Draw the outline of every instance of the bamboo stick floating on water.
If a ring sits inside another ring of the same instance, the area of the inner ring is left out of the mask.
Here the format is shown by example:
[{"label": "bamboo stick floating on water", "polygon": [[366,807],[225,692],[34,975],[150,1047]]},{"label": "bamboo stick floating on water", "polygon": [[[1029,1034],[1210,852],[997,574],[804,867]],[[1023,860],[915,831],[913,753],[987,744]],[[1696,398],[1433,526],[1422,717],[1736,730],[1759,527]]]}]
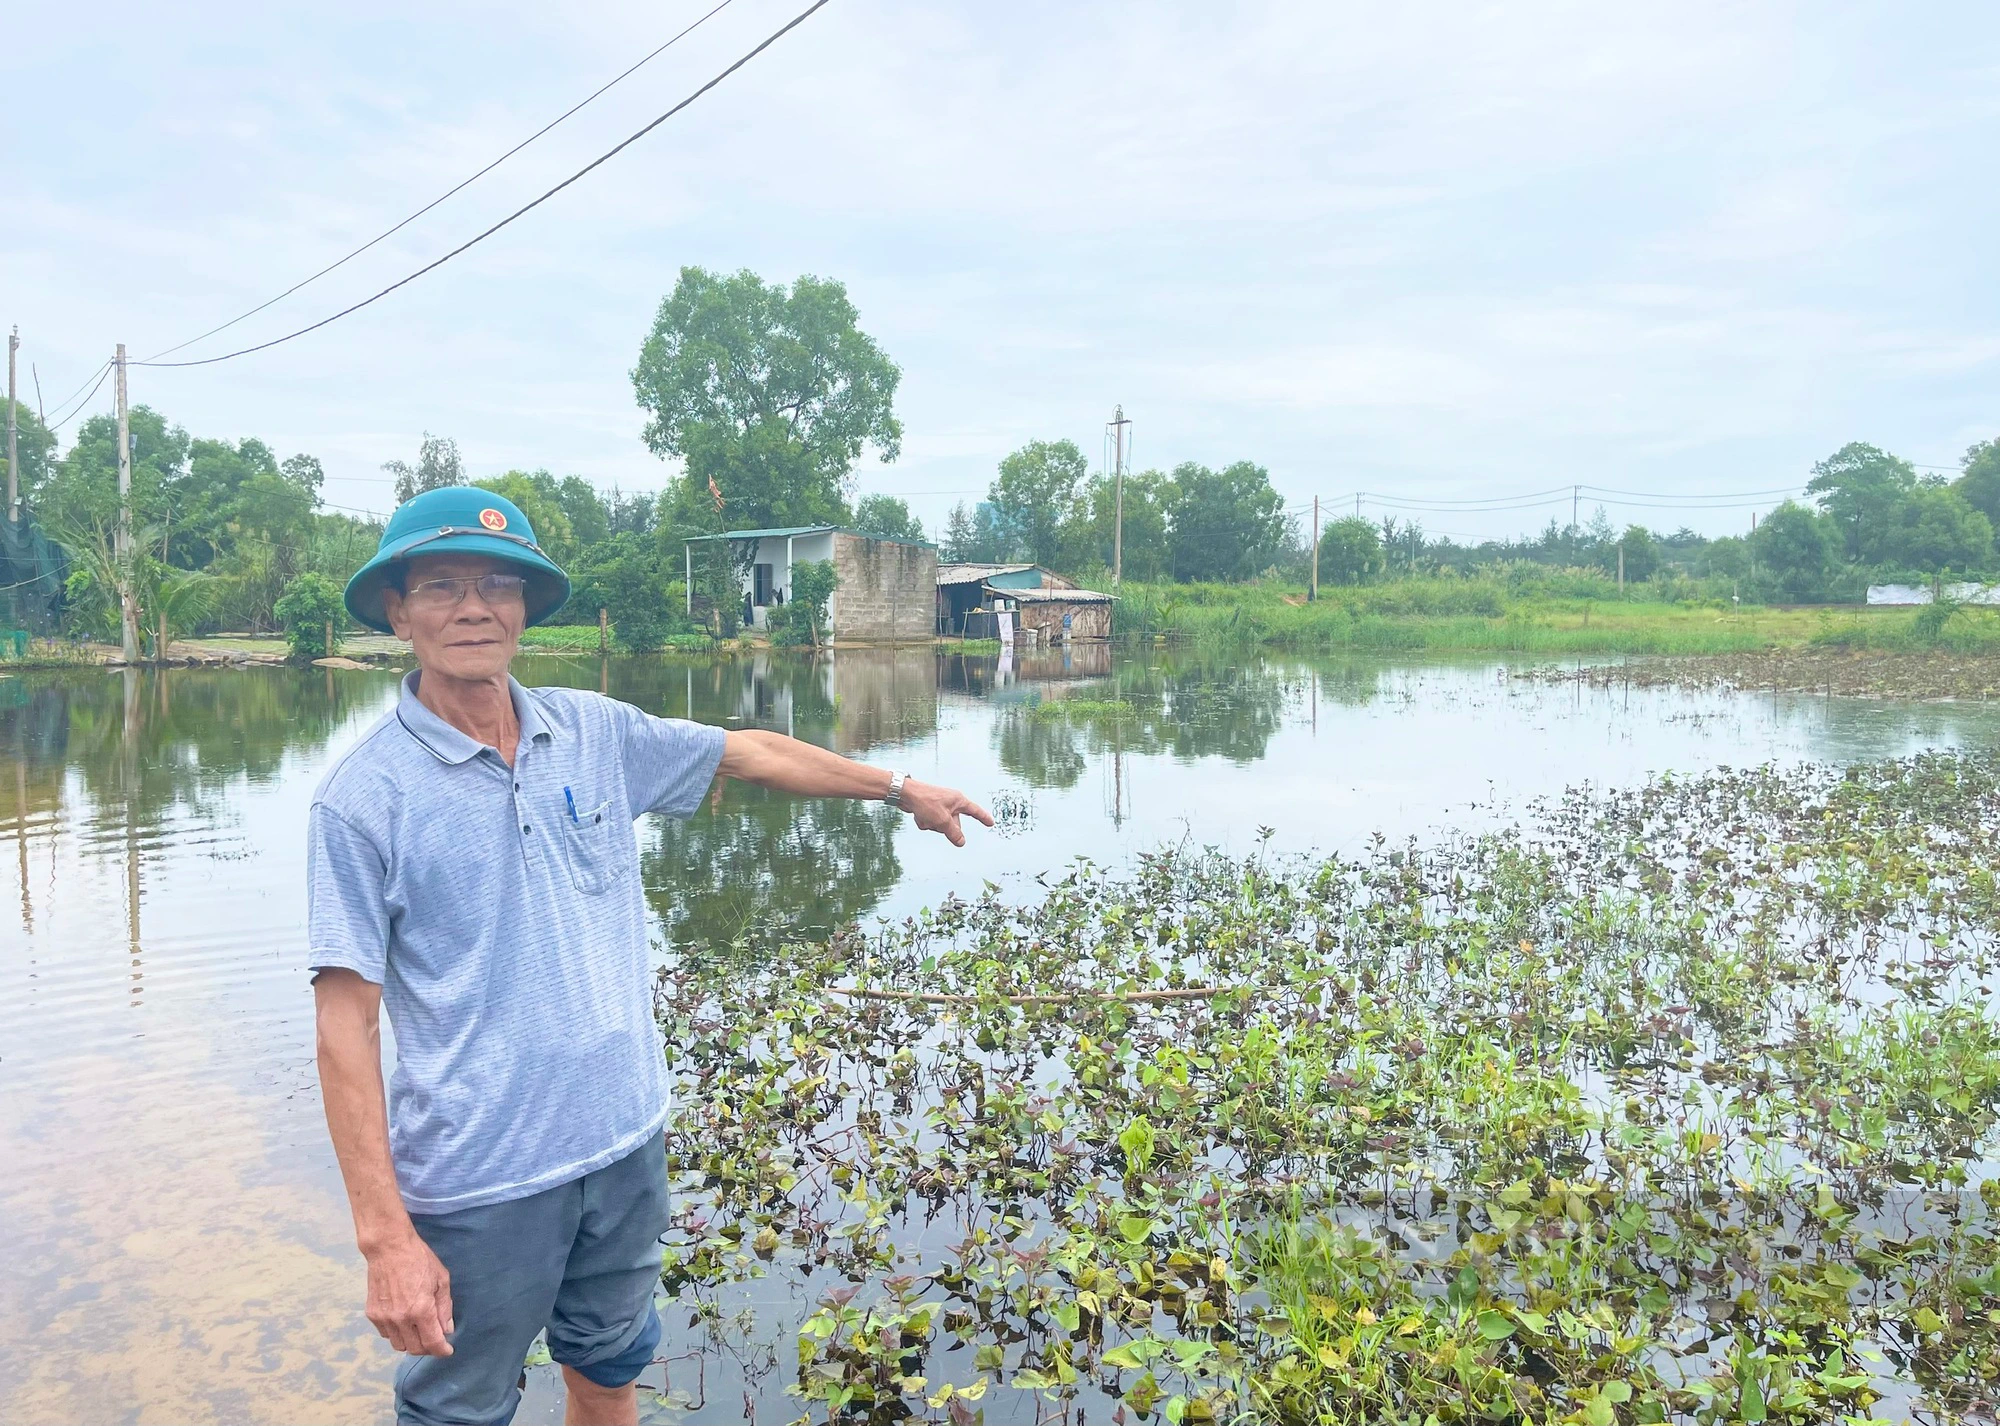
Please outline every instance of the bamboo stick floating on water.
[{"label": "bamboo stick floating on water", "polygon": [[[1081,1000],[1116,1000],[1126,1002],[1146,1002],[1212,998],[1242,987],[1230,986],[1210,986],[1133,992],[1090,992],[1012,995],[1001,998],[1008,1004],[1049,1003],[1065,1003]],[[831,987],[833,993],[866,999],[906,1001],[945,1005],[979,1004],[985,997],[904,991]]]}]

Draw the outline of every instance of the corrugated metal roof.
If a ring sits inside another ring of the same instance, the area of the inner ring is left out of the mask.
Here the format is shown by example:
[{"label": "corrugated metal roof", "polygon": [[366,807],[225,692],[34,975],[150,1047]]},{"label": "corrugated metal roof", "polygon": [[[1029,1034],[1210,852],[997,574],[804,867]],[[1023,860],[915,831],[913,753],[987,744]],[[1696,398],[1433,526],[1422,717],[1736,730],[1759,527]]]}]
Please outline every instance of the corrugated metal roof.
[{"label": "corrugated metal roof", "polygon": [[1023,603],[1081,603],[1114,602],[1116,595],[1081,589],[1013,589],[1004,587],[991,590],[996,596],[1017,600]]},{"label": "corrugated metal roof", "polygon": [[1032,564],[939,563],[937,578],[939,584],[977,583],[994,576],[1026,572],[1038,568]]},{"label": "corrugated metal roof", "polygon": [[719,539],[751,539],[795,537],[800,535],[831,532],[838,528],[831,525],[808,526],[726,531],[719,535],[689,537],[689,542]]}]

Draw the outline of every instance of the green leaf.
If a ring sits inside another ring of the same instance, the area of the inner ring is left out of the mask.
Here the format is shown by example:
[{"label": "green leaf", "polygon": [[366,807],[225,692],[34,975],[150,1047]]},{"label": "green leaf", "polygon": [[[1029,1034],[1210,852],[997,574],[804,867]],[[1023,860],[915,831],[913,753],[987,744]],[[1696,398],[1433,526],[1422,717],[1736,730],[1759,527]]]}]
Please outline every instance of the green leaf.
[{"label": "green leaf", "polygon": [[1753,1377],[1741,1383],[1739,1394],[1739,1416],[1745,1423],[1760,1423],[1767,1420],[1767,1407],[1761,1384]]},{"label": "green leaf", "polygon": [[1136,1245],[1144,1242],[1153,1234],[1156,1226],[1152,1218],[1142,1215],[1125,1215],[1120,1218],[1118,1226],[1120,1234],[1129,1243]]},{"label": "green leaf", "polygon": [[1478,1314],[1477,1323],[1477,1331],[1482,1338],[1488,1341],[1500,1341],[1512,1336],[1516,1329],[1514,1323],[1497,1310],[1485,1309]]}]

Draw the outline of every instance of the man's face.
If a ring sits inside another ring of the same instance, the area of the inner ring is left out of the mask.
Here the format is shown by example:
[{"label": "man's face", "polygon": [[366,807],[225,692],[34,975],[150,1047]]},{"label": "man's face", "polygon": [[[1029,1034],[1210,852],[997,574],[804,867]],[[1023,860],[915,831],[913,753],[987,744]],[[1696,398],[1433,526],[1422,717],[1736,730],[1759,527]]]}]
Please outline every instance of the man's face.
[{"label": "man's face", "polygon": [[487,574],[520,575],[519,566],[480,555],[441,554],[415,557],[407,563],[402,592],[392,588],[384,590],[384,610],[397,637],[410,643],[420,668],[450,679],[483,680],[504,675],[517,649],[525,621],[524,601],[520,590],[488,598],[477,584]]}]

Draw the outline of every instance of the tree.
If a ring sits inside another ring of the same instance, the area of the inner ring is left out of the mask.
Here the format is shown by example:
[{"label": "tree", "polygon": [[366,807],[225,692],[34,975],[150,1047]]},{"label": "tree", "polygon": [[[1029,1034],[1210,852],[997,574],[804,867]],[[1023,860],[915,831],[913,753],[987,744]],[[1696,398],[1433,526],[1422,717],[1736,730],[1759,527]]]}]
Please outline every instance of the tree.
[{"label": "tree", "polygon": [[1015,538],[990,502],[982,501],[970,512],[962,501],[954,509],[947,523],[946,544],[951,561],[963,563],[1002,563],[1015,556]]},{"label": "tree", "polygon": [[882,494],[869,494],[861,499],[855,508],[854,527],[864,533],[883,538],[924,541],[925,535],[922,524],[909,510],[905,500]]},{"label": "tree", "polygon": [[1963,571],[1985,569],[1993,553],[1993,524],[1986,515],[1974,508],[1955,490],[1936,482],[1919,484],[1893,511],[1891,527],[1882,534],[1882,550],[1885,560],[1934,574],[1949,569]]},{"label": "tree", "polygon": [[395,500],[399,505],[423,491],[466,484],[460,453],[454,440],[433,436],[426,430],[421,439],[418,460],[414,466],[400,460],[388,461],[380,468],[393,477]]},{"label": "tree", "polygon": [[[45,427],[32,406],[16,400],[16,441],[21,468],[18,486],[23,501],[32,507],[54,469],[57,437]],[[4,492],[5,470],[5,447],[0,444],[0,492]],[[4,420],[4,407],[0,407],[0,420]],[[4,501],[4,493],[0,493],[0,501]]]},{"label": "tree", "polygon": [[1738,536],[1725,536],[1708,542],[1702,553],[1704,574],[1735,579],[1746,576],[1750,569],[1750,547],[1746,540]]},{"label": "tree", "polygon": [[972,514],[964,502],[960,501],[953,508],[948,519],[941,553],[950,562],[972,562],[974,558],[972,552],[976,536]]},{"label": "tree", "polygon": [[1662,563],[1659,544],[1646,528],[1635,524],[1628,526],[1622,537],[1612,547],[1610,568],[1617,570],[1619,555],[1622,551],[1624,577],[1630,582],[1641,582],[1651,579]]},{"label": "tree", "polygon": [[[887,462],[899,453],[902,428],[892,409],[901,370],[857,324],[856,311],[841,283],[802,275],[791,287],[765,283],[749,270],[723,277],[697,267],[683,267],[673,291],[662,301],[631,376],[638,402],[650,415],[643,437],[655,455],[684,461],[683,489],[673,508],[678,534],[839,521],[846,515],[840,485],[868,445]],[[713,511],[710,483],[724,496],[722,512]]]},{"label": "tree", "polygon": [[1770,580],[1782,598],[1799,601],[1823,594],[1839,559],[1841,538],[1833,519],[1788,500],[1769,515],[1759,526],[1750,542],[1758,571]]},{"label": "tree", "polygon": [[320,575],[308,573],[299,577],[275,603],[276,617],[285,630],[293,661],[301,663],[332,655],[336,650],[326,640],[326,625],[333,623],[337,635],[339,625],[345,617],[341,585]]},{"label": "tree", "polygon": [[1985,515],[1996,527],[2000,527],[2000,437],[1971,445],[1961,462],[1962,474],[1952,488],[1976,510]]},{"label": "tree", "polygon": [[1358,585],[1366,583],[1379,575],[1383,568],[1382,544],[1376,528],[1363,517],[1349,515],[1326,526],[1322,533],[1319,550],[1319,564],[1321,579],[1337,585]]},{"label": "tree", "polygon": [[1848,557],[1864,563],[1877,563],[1883,556],[1883,539],[1896,508],[1917,486],[1916,472],[1910,463],[1866,443],[1854,442],[1813,466],[1813,477],[1805,489],[1834,521],[1843,538]]},{"label": "tree", "polygon": [[835,567],[831,561],[809,561],[794,564],[791,571],[790,597],[785,604],[769,611],[767,621],[772,642],[777,645],[821,645],[828,634],[828,609],[836,584]]},{"label": "tree", "polygon": [[1087,461],[1071,440],[1048,441],[1033,440],[1001,460],[998,474],[989,491],[989,500],[1001,525],[1014,533],[1019,549],[1028,561],[1053,568],[1060,560],[1063,526],[1073,518],[1079,487],[1087,474]]},{"label": "tree", "polygon": [[1218,472],[1193,463],[1183,463],[1173,473],[1174,500],[1169,510],[1169,537],[1173,577],[1180,580],[1246,580],[1267,568],[1283,549],[1289,530],[1282,499],[1272,487],[1266,469],[1248,461],[1239,461]]},{"label": "tree", "polygon": [[[1171,484],[1163,473],[1151,470],[1126,474],[1123,495],[1123,576],[1142,581],[1169,578],[1170,558],[1167,530],[1167,510],[1171,496]],[[1087,480],[1074,506],[1073,517],[1062,533],[1063,557],[1069,568],[1112,570],[1115,556],[1114,539],[1118,500],[1115,478],[1095,475]]]},{"label": "tree", "polygon": [[607,609],[614,636],[621,647],[633,651],[652,651],[663,647],[670,635],[684,623],[679,601],[654,541],[643,534],[626,530],[591,548],[575,574],[571,605],[588,620],[595,620],[598,608]]}]

